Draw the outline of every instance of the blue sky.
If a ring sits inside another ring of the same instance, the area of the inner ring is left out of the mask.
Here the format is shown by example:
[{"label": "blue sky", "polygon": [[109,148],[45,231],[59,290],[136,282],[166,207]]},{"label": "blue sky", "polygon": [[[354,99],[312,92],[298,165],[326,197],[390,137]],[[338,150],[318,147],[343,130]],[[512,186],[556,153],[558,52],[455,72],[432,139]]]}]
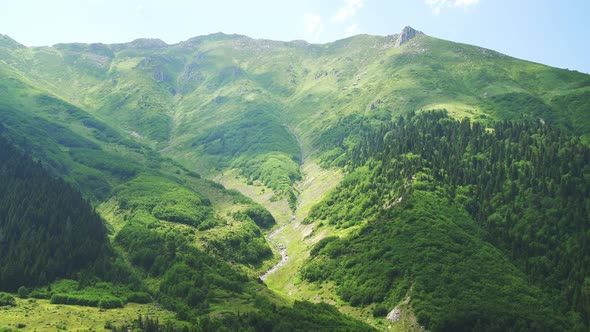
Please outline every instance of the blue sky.
[{"label": "blue sky", "polygon": [[62,42],[101,42],[106,43],[125,42],[141,37],[159,38],[169,43],[175,43],[195,36],[218,32],[243,34],[251,37],[284,40],[304,39],[316,43],[324,43],[361,33],[384,35],[398,33],[404,26],[409,25],[434,37],[486,47],[513,56],[562,68],[567,68],[590,73],[590,24],[586,23],[590,10],[590,0],[314,0],[243,0],[164,0],[59,0],[45,1],[23,0],[3,0],[0,10],[0,33],[5,34],[28,46],[51,45]]}]

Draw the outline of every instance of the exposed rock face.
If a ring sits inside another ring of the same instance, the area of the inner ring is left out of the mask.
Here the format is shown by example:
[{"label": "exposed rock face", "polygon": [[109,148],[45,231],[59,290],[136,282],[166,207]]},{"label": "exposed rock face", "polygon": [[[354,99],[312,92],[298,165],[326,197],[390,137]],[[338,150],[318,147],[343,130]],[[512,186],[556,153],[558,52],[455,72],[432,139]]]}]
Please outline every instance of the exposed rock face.
[{"label": "exposed rock face", "polygon": [[399,47],[410,40],[415,37],[424,34],[420,31],[418,31],[409,26],[407,26],[403,28],[402,32],[398,35],[397,36],[394,47]]},{"label": "exposed rock face", "polygon": [[400,320],[402,315],[402,312],[400,308],[399,307],[395,307],[391,312],[390,311],[386,317],[386,319],[396,322]]}]

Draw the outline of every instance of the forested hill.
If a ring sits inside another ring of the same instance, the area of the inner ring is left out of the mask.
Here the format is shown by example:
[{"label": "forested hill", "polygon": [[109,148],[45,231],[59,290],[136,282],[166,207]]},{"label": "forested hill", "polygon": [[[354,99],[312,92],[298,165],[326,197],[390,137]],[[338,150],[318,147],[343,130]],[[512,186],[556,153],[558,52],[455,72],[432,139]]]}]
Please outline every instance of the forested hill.
[{"label": "forested hill", "polygon": [[79,272],[84,269],[100,275],[112,252],[108,243],[106,228],[100,217],[78,191],[62,180],[51,176],[41,165],[19,151],[0,136],[0,253],[0,289],[14,291],[21,286],[34,286],[45,285],[59,278],[74,277]]},{"label": "forested hill", "polygon": [[391,308],[407,297],[421,324],[434,331],[483,330],[585,330],[590,322],[590,217],[590,148],[565,132],[541,122],[499,122],[489,129],[466,119],[460,122],[440,111],[402,117],[365,134],[347,153],[348,166],[354,169],[334,192],[313,209],[307,221],[343,228],[361,225],[361,230],[343,238],[326,238],[311,250],[312,256],[302,271],[301,276],[311,281],[330,281],[336,283],[339,297],[355,306],[376,304]]}]

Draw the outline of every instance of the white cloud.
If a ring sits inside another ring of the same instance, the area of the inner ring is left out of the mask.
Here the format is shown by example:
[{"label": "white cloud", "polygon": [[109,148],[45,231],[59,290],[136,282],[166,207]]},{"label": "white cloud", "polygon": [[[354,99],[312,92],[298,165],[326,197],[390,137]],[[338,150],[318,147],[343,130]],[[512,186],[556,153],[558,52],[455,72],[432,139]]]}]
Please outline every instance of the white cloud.
[{"label": "white cloud", "polygon": [[347,27],[346,31],[344,35],[346,37],[350,37],[359,34],[360,30],[360,28],[358,24],[354,23]]},{"label": "white cloud", "polygon": [[339,9],[336,13],[331,19],[333,22],[342,23],[352,17],[356,15],[356,14],[364,5],[364,0],[346,0],[344,5],[341,7]]},{"label": "white cloud", "polygon": [[433,11],[434,15],[439,15],[442,8],[447,7],[458,7],[466,9],[471,6],[474,6],[478,4],[480,0],[425,0],[426,4],[430,6]]},{"label": "white cloud", "polygon": [[323,25],[321,16],[314,14],[306,14],[303,19],[306,31],[306,33],[312,36],[313,40],[314,41],[318,41],[320,35],[323,31]]}]

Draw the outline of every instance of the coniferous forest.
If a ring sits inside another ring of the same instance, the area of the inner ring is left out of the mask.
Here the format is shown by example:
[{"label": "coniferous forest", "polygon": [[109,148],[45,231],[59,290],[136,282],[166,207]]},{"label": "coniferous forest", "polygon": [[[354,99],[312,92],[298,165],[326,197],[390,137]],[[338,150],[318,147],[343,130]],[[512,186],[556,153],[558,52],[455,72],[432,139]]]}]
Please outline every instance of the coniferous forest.
[{"label": "coniferous forest", "polygon": [[[359,142],[347,150],[349,165],[354,170],[343,181],[339,187],[310,213],[308,222],[319,220],[338,227],[351,227],[367,218],[370,222],[356,234],[342,238],[327,238],[312,249],[312,257],[301,274],[308,280],[336,281],[339,296],[353,305],[400,301],[412,290],[412,300],[420,322],[432,330],[555,330],[567,322],[569,328],[582,329],[590,320],[589,259],[590,148],[564,131],[541,122],[496,122],[490,129],[466,119],[459,121],[452,119],[442,110],[399,118],[363,135]],[[474,310],[473,304],[479,298],[485,304]]]},{"label": "coniferous forest", "polygon": [[108,243],[106,227],[101,219],[91,206],[76,189],[62,180],[51,175],[40,164],[18,150],[0,136],[0,253],[0,283],[2,290],[15,291],[20,287],[42,286],[52,282],[57,278],[73,278],[84,269],[97,273],[104,272],[104,266],[112,255],[112,251]]}]

